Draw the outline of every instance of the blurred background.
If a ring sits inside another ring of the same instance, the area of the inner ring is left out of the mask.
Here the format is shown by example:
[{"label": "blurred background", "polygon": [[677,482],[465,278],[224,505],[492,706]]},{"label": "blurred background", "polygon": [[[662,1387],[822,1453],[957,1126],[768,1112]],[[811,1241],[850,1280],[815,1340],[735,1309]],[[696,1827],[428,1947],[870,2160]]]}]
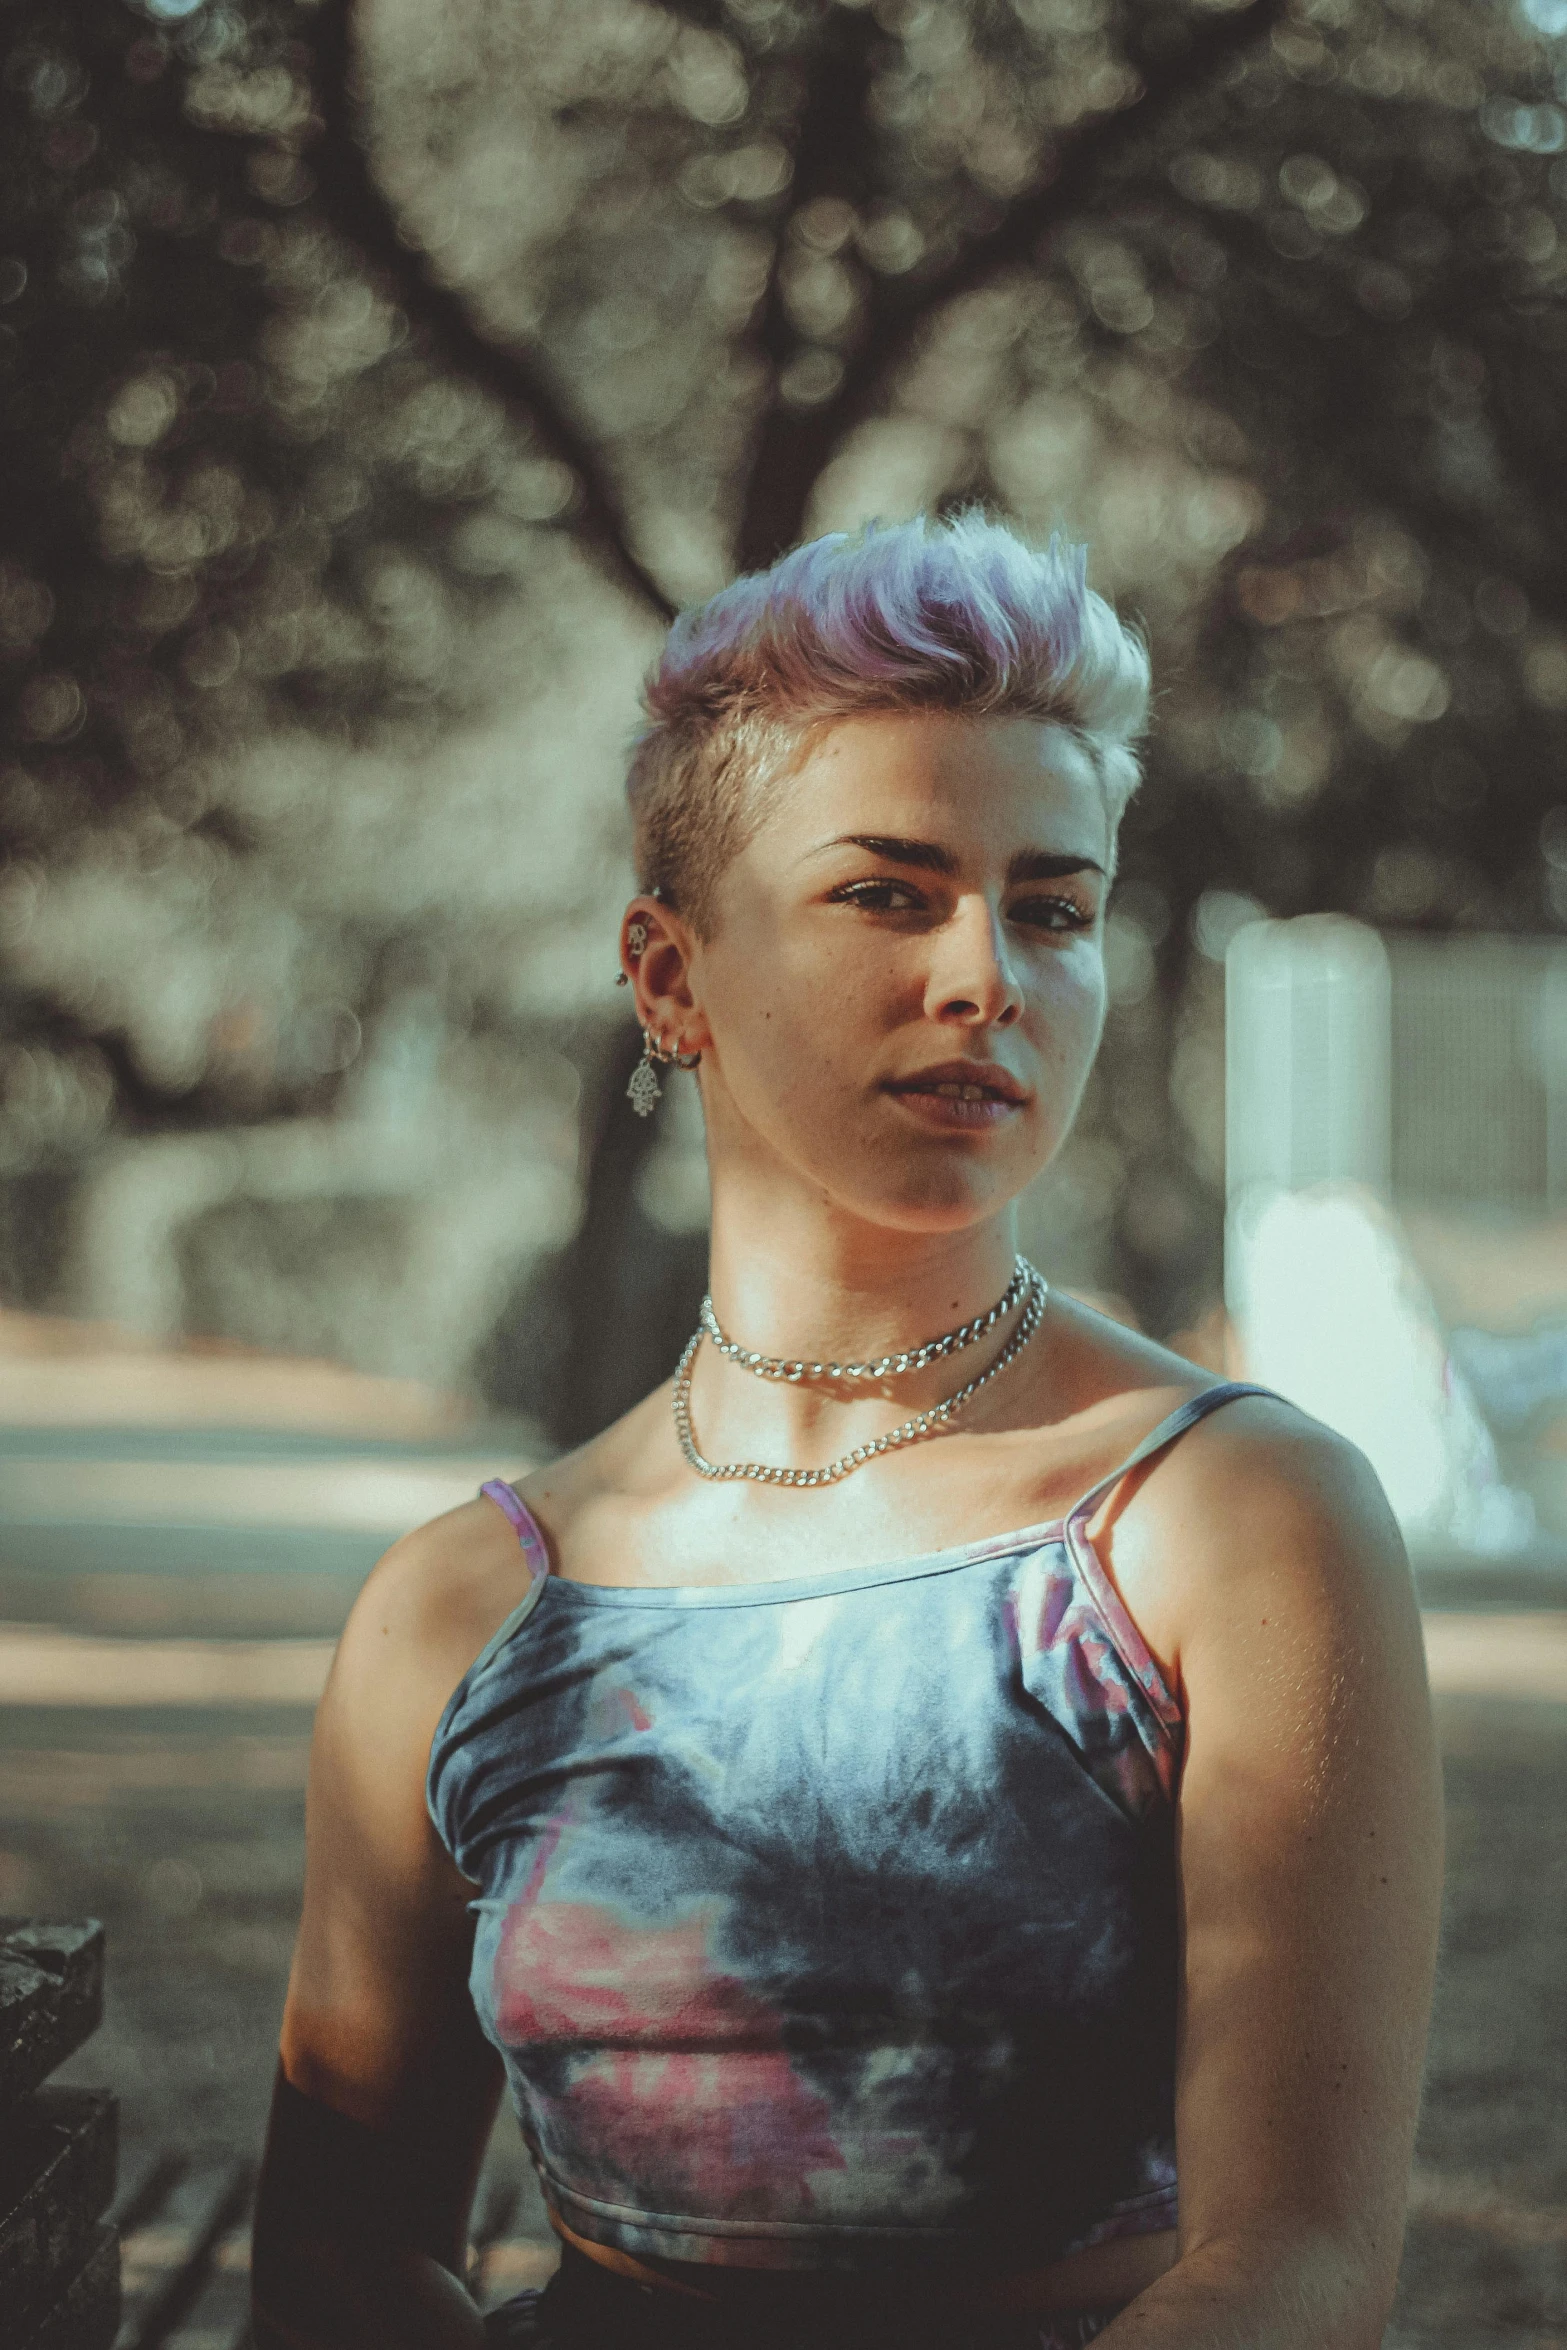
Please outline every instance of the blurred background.
[{"label": "blurred background", "polygon": [[[0,48],[0,1905],[110,1920],[111,2022],[78,2064],[122,2090],[133,2219],[126,2342],[232,2343],[244,2264],[234,2182],[260,2128],[295,1909],[308,1711],[351,1594],[386,1540],[474,1487],[591,1433],[668,1371],[700,1298],[707,1194],[693,1091],[676,1078],[647,1123],[621,1102],[637,1039],[614,983],[616,919],[631,881],[619,792],[639,679],[673,610],[816,531],[970,503],[1090,542],[1092,581],[1150,634],[1158,714],[1109,922],[1111,1023],[1075,1136],[1025,1206],[1025,1245],[1046,1271],[1209,1366],[1262,1377],[1345,1429],[1377,1463],[1415,1552],[1442,1719],[1453,1860],[1446,1953],[1398,2343],[1567,2342],[1567,787],[1567,0],[241,0],[5,0]],[[514,2144],[498,2148],[480,2216],[493,2286],[534,2272]]]}]

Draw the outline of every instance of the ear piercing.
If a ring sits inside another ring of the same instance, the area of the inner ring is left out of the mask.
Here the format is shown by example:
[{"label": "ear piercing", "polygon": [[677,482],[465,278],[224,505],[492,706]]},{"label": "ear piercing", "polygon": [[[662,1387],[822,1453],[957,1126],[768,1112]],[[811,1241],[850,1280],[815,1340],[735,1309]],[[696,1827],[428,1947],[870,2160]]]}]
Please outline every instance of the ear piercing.
[{"label": "ear piercing", "polygon": [[689,1070],[700,1064],[701,1052],[685,1053],[677,1040],[672,1049],[666,1044],[664,1031],[659,1031],[656,1040],[652,1031],[643,1029],[643,1054],[632,1073],[626,1091],[635,1113],[644,1118],[652,1114],[662,1094],[655,1064],[672,1064]]},{"label": "ear piercing", "polygon": [[[638,916],[627,926],[626,941],[626,952],[633,961],[639,961],[647,947],[649,935],[646,922]],[[617,975],[615,985],[622,986],[628,985],[628,976],[623,967]]]},{"label": "ear piercing", "polygon": [[[685,1053],[678,1038],[671,1048],[662,1029],[656,1033],[644,1027],[642,1054],[625,1089],[637,1116],[651,1116],[662,1093],[656,1064],[673,1064],[689,1070],[699,1066],[701,1052]],[[650,930],[644,917],[634,916],[625,929],[625,956],[631,963],[639,963],[649,944]],[[623,967],[617,976],[617,985],[628,984],[628,973]],[[661,897],[663,893],[655,888],[652,894]]]}]

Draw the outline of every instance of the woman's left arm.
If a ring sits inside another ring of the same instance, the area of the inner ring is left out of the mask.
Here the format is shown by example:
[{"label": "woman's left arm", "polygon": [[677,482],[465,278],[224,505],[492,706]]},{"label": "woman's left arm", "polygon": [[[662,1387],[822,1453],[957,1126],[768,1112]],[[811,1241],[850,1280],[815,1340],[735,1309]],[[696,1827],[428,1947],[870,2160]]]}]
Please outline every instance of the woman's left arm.
[{"label": "woman's left arm", "polygon": [[1105,2331],[1106,2350],[1376,2350],[1397,2279],[1434,1972],[1442,1869],[1441,1790],[1415,1595],[1401,1541],[1378,1482],[1356,1449],[1272,1401],[1231,1404],[1179,1448],[1131,1506],[1143,1522],[1131,1554],[1154,1536],[1181,1589],[1178,1663],[1189,1723],[1176,1826],[1184,1964],[1176,2081],[1181,2247],[1175,2265]]}]

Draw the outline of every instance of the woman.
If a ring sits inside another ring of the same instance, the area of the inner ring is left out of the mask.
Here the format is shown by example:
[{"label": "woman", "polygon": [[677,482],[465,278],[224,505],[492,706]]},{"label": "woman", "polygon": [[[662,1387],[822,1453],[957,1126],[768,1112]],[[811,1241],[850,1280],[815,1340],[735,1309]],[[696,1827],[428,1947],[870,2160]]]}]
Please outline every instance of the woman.
[{"label": "woman", "polygon": [[[577,2349],[774,2342],[1359,2350],[1379,2341],[1394,2284],[1433,1964],[1440,1868],[1438,1785],[1412,1585],[1381,1491],[1358,1453],[1262,1390],[1225,1385],[1045,1285],[1015,1254],[1015,1203],[1069,1131],[1104,1019],[1103,915],[1149,687],[1143,650],[1085,584],[1080,551],[1039,553],[977,516],[814,543],[677,624],[655,676],[630,782],[642,890],[625,912],[620,956],[647,1042],[635,1107],[677,1058],[700,1086],[712,1180],[711,1300],[674,1379],[583,1449],[408,1536],[372,1575],[345,1632],[315,1732],[305,1904],[255,2236],[261,2350],[451,2350],[497,2338]],[[503,2077],[509,2078],[564,2251],[556,2281],[484,2323],[462,2285],[466,2212]]]}]

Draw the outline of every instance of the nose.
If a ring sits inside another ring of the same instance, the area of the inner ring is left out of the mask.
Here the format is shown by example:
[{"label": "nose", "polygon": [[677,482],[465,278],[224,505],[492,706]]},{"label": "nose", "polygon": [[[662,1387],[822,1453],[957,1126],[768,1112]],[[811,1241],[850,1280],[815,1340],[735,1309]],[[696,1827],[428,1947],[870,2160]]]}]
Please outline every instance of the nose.
[{"label": "nose", "polygon": [[997,911],[981,897],[965,897],[939,932],[926,993],[926,1015],[937,1022],[969,1028],[1008,1027],[1020,1017],[1024,995],[1008,953],[1007,939]]}]

